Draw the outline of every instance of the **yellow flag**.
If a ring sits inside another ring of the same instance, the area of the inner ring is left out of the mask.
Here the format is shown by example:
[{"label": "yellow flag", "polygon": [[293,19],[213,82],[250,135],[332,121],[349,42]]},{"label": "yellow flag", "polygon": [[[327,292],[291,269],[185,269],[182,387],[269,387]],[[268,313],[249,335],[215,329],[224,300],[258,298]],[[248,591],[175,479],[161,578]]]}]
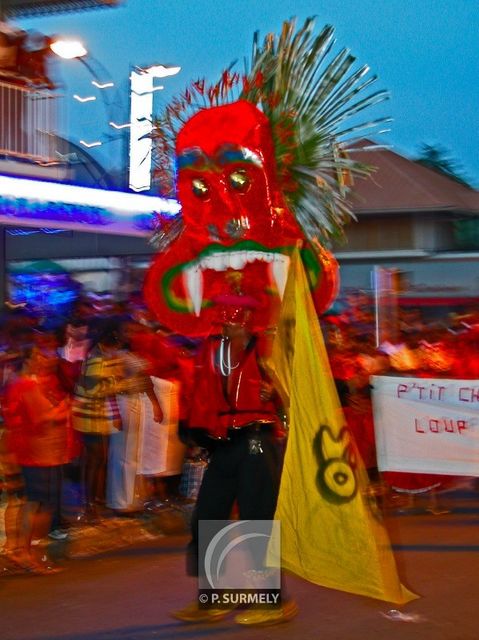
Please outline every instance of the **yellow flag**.
[{"label": "yellow flag", "polygon": [[391,547],[374,499],[367,496],[368,478],[352,439],[346,428],[302,262],[297,251],[293,257],[283,300],[280,320],[272,351],[271,362],[272,373],[282,392],[289,415],[290,428],[275,519],[281,520],[281,554],[283,567],[316,584],[400,604],[418,597],[400,583]]}]

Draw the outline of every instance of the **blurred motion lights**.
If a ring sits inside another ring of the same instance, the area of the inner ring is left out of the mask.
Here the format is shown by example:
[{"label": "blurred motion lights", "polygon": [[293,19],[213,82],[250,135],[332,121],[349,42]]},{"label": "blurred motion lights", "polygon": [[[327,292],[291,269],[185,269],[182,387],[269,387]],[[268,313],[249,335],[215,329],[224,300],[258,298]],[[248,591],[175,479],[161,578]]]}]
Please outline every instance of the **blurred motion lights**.
[{"label": "blurred motion lights", "polygon": [[87,148],[92,148],[97,147],[102,145],[102,142],[100,141],[96,141],[89,143],[83,140],[81,140],[79,141],[81,145]]},{"label": "blurred motion lights", "polygon": [[95,80],[91,81],[91,83],[92,85],[101,90],[104,89],[111,88],[115,86],[113,82],[106,82],[102,83]]},{"label": "blurred motion lights", "polygon": [[74,94],[73,97],[76,100],[82,103],[84,103],[93,101],[97,100],[95,96],[90,96],[82,97],[77,94]]},{"label": "blurred motion lights", "polygon": [[131,126],[131,123],[118,124],[110,120],[109,125],[112,127],[118,130],[128,128]]},{"label": "blurred motion lights", "polygon": [[85,205],[114,210],[118,213],[128,214],[135,213],[151,213],[155,211],[161,211],[172,214],[177,214],[181,206],[175,201],[157,197],[121,192],[114,192],[103,190],[58,183],[48,182],[15,178],[7,176],[0,176],[0,193],[5,197],[23,198],[49,202],[54,201],[64,203]]}]

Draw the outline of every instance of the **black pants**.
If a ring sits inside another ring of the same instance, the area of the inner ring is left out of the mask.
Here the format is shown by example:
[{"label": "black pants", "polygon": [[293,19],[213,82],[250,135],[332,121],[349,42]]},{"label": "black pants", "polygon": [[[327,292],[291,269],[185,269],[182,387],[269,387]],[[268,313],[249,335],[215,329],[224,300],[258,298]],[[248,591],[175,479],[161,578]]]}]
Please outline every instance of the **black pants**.
[{"label": "black pants", "polygon": [[82,438],[84,447],[83,454],[82,472],[85,497],[85,501],[87,505],[92,505],[96,502],[105,503],[106,479],[110,435],[92,433],[83,433]]},{"label": "black pants", "polygon": [[22,466],[22,473],[25,485],[25,494],[27,501],[40,503],[41,507],[53,513],[56,506],[61,499],[62,483],[62,465],[55,465],[53,466]]},{"label": "black pants", "polygon": [[[231,431],[229,440],[219,441],[212,453],[209,465],[202,482],[192,520],[192,539],[187,550],[187,574],[198,575],[198,521],[203,520],[226,520],[230,518],[233,505],[236,499],[240,520],[272,520],[275,512],[281,474],[282,456],[281,446],[268,426],[249,427]],[[261,444],[262,453],[251,453],[250,439],[258,439]]]}]

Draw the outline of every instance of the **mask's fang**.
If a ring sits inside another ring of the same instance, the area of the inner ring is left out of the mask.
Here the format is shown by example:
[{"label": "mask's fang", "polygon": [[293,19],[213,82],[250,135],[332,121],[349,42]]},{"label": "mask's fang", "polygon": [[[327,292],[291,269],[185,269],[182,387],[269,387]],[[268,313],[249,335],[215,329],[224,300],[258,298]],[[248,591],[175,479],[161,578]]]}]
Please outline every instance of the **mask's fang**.
[{"label": "mask's fang", "polygon": [[183,271],[183,281],[185,289],[187,293],[187,300],[190,310],[194,312],[195,316],[199,317],[201,311],[203,296],[203,277],[200,265],[198,264],[188,268]]},{"label": "mask's fang", "polygon": [[274,259],[270,265],[271,275],[276,285],[279,294],[281,299],[283,299],[285,289],[286,285],[290,262],[290,257],[279,253],[274,255]]}]

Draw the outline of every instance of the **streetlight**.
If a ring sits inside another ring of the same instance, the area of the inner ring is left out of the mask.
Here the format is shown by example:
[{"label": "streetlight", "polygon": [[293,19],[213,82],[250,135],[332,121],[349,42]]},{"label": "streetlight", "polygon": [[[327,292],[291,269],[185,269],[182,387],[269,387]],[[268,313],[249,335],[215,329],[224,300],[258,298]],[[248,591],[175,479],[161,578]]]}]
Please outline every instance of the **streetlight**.
[{"label": "streetlight", "polygon": [[[115,122],[111,103],[104,96],[104,103],[107,110],[108,124],[117,131],[130,128],[129,169],[129,187],[134,191],[139,192],[151,189],[151,168],[152,146],[151,134],[153,127],[153,94],[157,91],[164,89],[162,85],[154,85],[154,80],[173,76],[181,72],[181,66],[156,64],[145,67],[136,66],[132,70],[130,76],[130,121],[123,123]],[[82,43],[76,40],[59,38],[53,41],[50,46],[53,52],[64,59],[77,59],[88,69],[94,79],[91,83],[97,88],[101,90],[113,87],[113,82],[105,82],[98,74],[92,63],[100,69],[103,76],[110,77],[104,67],[95,59],[89,56],[89,63],[86,59],[88,52]],[[78,102],[85,103],[95,101],[97,96],[80,96],[73,96]],[[102,145],[101,141],[87,143],[81,139],[80,144],[89,148]]]},{"label": "streetlight", "polygon": [[[81,41],[70,39],[57,38],[53,40],[50,45],[50,49],[59,57],[68,60],[75,59],[82,63],[89,71],[94,79],[90,83],[100,90],[114,87],[114,83],[110,79],[109,74],[103,65],[97,60],[91,56]],[[85,59],[89,57],[89,62]],[[106,77],[109,81],[104,81]],[[101,72],[100,76],[97,69]]]},{"label": "streetlight", "polygon": [[50,49],[58,56],[64,59],[81,59],[87,55],[87,51],[83,44],[79,41],[75,40],[57,39],[50,44]]},{"label": "streetlight", "polygon": [[[61,58],[67,60],[78,60],[88,71],[93,78],[91,84],[98,90],[104,90],[112,88],[116,85],[111,81],[109,74],[103,65],[97,60],[91,56],[86,48],[81,41],[75,39],[63,38],[54,38],[50,45],[51,51]],[[107,121],[111,122],[113,113],[113,105],[107,94],[102,94],[103,101],[107,117]],[[86,103],[96,101],[96,95],[81,96],[74,94],[73,98],[80,103]],[[102,145],[102,141],[86,142],[80,139],[79,143],[87,148],[97,147]]]}]

